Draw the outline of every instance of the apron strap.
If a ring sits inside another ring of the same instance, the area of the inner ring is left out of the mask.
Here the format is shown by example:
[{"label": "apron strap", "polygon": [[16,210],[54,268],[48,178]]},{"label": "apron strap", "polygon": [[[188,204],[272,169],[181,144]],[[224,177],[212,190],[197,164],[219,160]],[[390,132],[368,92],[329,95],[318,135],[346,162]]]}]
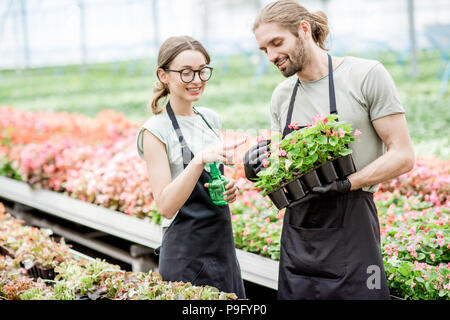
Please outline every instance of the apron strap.
[{"label": "apron strap", "polygon": [[220,136],[212,127],[208,122],[204,116],[194,107],[193,106],[194,111],[195,111],[200,115],[203,120],[207,125],[213,132],[219,139],[220,137]]},{"label": "apron strap", "polygon": [[[172,123],[172,125],[178,137],[182,149],[182,153],[183,165],[185,169],[187,165],[194,156],[194,155],[188,146],[185,140],[180,127],[170,104],[170,102],[167,102],[166,106],[166,110],[170,119]],[[220,137],[217,133],[211,126],[203,115],[194,108],[195,111],[200,115],[203,120],[207,125],[214,133],[216,136],[220,138]]]},{"label": "apron strap", "polygon": [[333,73],[332,60],[331,56],[328,54],[329,77],[329,94],[330,110],[330,114],[336,114],[337,116],[337,111],[335,94],[334,79]]},{"label": "apron strap", "polygon": [[300,84],[300,80],[298,78],[297,80],[293,90],[290,100],[288,112],[287,116],[287,120],[283,131],[283,138],[292,130],[288,128],[288,125],[291,123],[293,110],[294,108],[294,104],[298,88]]},{"label": "apron strap", "polygon": [[[333,73],[332,60],[331,56],[327,52],[328,58],[329,80],[329,96],[330,110],[330,114],[338,114],[336,104],[335,92],[334,81]],[[294,107],[295,100],[297,93],[298,88],[300,84],[300,79],[297,79],[291,97],[286,121],[285,126],[283,130],[283,134],[282,139],[293,130],[288,127],[292,120],[292,115]]]},{"label": "apron strap", "polygon": [[182,149],[182,153],[183,165],[185,169],[187,165],[194,156],[192,152],[188,146],[185,140],[179,125],[172,108],[170,104],[170,102],[168,102],[166,106],[166,110],[171,121],[174,129],[178,137]]}]

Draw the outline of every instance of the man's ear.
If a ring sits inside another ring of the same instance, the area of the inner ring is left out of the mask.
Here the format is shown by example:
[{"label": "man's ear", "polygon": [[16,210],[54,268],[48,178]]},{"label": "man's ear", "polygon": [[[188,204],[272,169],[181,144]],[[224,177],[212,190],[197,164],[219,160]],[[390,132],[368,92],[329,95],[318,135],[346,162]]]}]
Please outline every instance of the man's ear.
[{"label": "man's ear", "polygon": [[301,36],[305,39],[311,37],[311,27],[308,21],[304,20],[301,20],[298,27],[298,32],[299,36]]},{"label": "man's ear", "polygon": [[157,76],[160,81],[165,84],[167,84],[168,80],[167,77],[167,73],[162,68],[158,68],[157,71]]}]

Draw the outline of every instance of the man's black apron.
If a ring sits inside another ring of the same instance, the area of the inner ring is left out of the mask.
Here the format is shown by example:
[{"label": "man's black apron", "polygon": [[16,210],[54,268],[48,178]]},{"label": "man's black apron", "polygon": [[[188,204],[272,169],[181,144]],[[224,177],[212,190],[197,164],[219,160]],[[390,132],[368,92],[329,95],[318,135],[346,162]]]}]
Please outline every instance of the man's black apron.
[{"label": "man's black apron", "polygon": [[[334,196],[324,196],[287,208],[284,217],[281,244],[278,292],[278,298],[291,300],[310,299],[389,299],[389,292],[382,259],[380,244],[380,230],[376,207],[374,203],[372,193],[360,190],[356,190],[345,194]],[[329,72],[329,86],[330,114],[337,114],[333,78],[332,58],[328,54]],[[287,119],[282,138],[291,131],[288,127],[291,121],[295,98],[299,84],[299,79],[295,86],[291,97]]]},{"label": "man's black apron", "polygon": [[[204,185],[210,178],[210,174],[204,169],[191,194],[176,216],[174,220],[164,234],[162,244],[159,250],[159,271],[164,281],[177,281],[190,282],[194,285],[208,285],[213,286],[224,292],[234,293],[240,298],[245,298],[245,293],[239,265],[236,255],[229,206],[218,206],[212,203],[208,192]],[[166,109],[181,144],[184,168],[194,156],[186,143],[169,102]],[[204,117],[200,115],[210,129],[217,134],[211,127]]]}]

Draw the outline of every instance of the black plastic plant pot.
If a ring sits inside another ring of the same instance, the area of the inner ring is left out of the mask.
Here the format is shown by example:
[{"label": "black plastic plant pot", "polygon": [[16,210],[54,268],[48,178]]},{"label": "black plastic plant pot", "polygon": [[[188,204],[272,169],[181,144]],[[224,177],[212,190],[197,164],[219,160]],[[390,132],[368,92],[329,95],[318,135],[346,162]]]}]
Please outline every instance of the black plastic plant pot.
[{"label": "black plastic plant pot", "polygon": [[348,155],[339,157],[333,161],[337,170],[337,171],[339,178],[343,178],[357,171],[353,160],[352,154]]},{"label": "black plastic plant pot", "polygon": [[55,272],[53,268],[45,269],[44,269],[37,267],[38,274],[41,279],[54,280],[55,278]]},{"label": "black plastic plant pot", "polygon": [[316,171],[315,169],[311,170],[306,173],[301,177],[304,183],[310,191],[311,190],[317,186],[321,186],[321,183]]},{"label": "black plastic plant pot", "polygon": [[283,189],[284,188],[280,188],[268,194],[269,197],[275,206],[280,210],[288,206],[289,202],[289,201],[286,194]]},{"label": "black plastic plant pot", "polygon": [[31,267],[31,268],[27,270],[28,275],[37,280],[39,278],[39,274],[37,268],[35,266]]},{"label": "black plastic plant pot", "polygon": [[332,162],[330,161],[323,164],[316,169],[319,175],[321,182],[326,183],[324,184],[330,183],[338,179],[339,178],[337,173]]},{"label": "black plastic plant pot", "polygon": [[291,199],[294,201],[298,200],[304,197],[306,193],[305,194],[305,189],[302,182],[300,178],[296,178],[285,185],[285,187]]},{"label": "black plastic plant pot", "polygon": [[14,255],[8,248],[1,245],[0,246],[0,255],[6,256],[10,256],[10,257],[14,258]]}]

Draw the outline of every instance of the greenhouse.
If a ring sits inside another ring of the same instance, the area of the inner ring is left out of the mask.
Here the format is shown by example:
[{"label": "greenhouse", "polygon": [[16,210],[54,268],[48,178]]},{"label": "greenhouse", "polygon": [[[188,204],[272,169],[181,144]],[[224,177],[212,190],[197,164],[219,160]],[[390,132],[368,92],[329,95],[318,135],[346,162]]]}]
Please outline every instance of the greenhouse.
[{"label": "greenhouse", "polygon": [[[294,1],[150,0],[8,0],[0,2],[0,300],[227,300],[220,313],[269,316],[266,309],[278,300],[450,300],[450,191],[449,104],[450,4],[443,0],[360,1],[316,0]],[[178,314],[220,316],[219,311],[184,303]],[[294,32],[287,27],[294,10],[298,13]]]}]

